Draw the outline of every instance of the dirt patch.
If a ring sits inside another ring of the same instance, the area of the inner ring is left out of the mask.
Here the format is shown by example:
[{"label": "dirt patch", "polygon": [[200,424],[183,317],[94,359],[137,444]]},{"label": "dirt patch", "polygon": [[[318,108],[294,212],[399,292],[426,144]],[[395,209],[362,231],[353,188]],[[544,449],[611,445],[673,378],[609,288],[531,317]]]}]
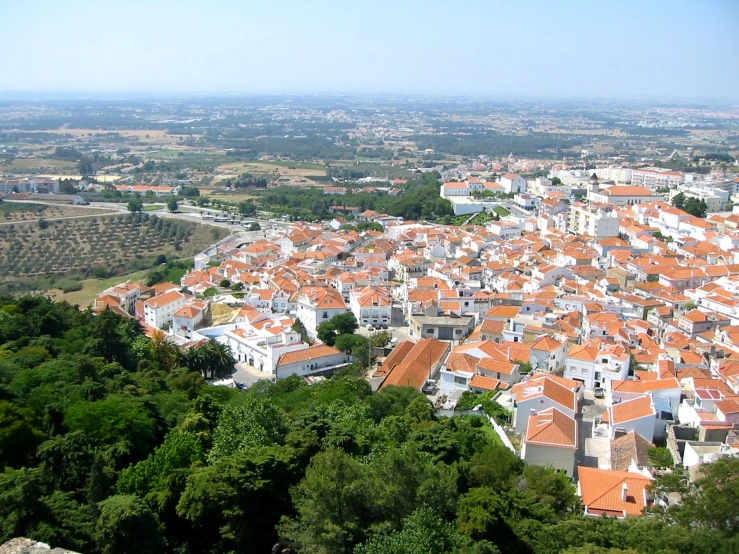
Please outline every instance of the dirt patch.
[{"label": "dirt patch", "polygon": [[213,325],[221,325],[230,322],[233,317],[239,312],[239,308],[232,308],[223,304],[213,303],[211,309]]}]

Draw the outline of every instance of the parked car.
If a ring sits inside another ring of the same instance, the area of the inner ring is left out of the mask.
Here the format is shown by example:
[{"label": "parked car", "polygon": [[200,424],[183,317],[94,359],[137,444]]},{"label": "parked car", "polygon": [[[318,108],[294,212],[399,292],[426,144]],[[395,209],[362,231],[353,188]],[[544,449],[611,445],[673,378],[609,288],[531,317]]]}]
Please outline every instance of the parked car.
[{"label": "parked car", "polygon": [[366,327],[366,329],[372,331],[370,330],[374,330],[374,328],[372,324],[367,324]]},{"label": "parked car", "polygon": [[594,389],[594,397],[600,399],[606,398],[605,397],[605,392],[603,388],[598,387]]},{"label": "parked car", "polygon": [[432,394],[435,392],[436,388],[436,381],[434,380],[427,380],[426,382],[421,389],[423,394]]}]

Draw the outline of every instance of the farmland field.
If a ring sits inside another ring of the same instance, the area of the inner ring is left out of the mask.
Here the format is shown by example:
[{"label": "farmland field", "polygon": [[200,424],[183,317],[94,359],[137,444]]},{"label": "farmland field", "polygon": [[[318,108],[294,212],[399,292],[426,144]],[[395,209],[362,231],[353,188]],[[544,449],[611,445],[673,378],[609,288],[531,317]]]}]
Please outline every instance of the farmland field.
[{"label": "farmland field", "polygon": [[146,214],[132,216],[122,214],[118,216],[73,219],[48,222],[48,228],[40,229],[39,225],[31,222],[0,226],[0,281],[4,278],[77,273],[85,275],[100,266],[110,273],[123,273],[134,260],[148,258],[163,254],[168,256],[185,257],[193,255],[226,235],[226,230],[200,224],[161,218]]},{"label": "farmland field", "polygon": [[177,142],[180,138],[184,139],[188,138],[188,135],[171,135],[165,131],[157,129],[141,130],[126,130],[104,131],[97,129],[82,129],[62,127],[57,129],[42,131],[48,133],[68,135],[75,137],[94,137],[98,135],[107,135],[111,133],[117,134],[123,137],[136,139],[143,143],[156,144],[168,144]]},{"label": "farmland field", "polygon": [[8,165],[3,166],[3,170],[12,172],[12,170],[16,170],[21,171],[34,169],[45,170],[52,170],[56,169],[65,170],[77,167],[77,163],[75,162],[56,159],[40,158],[16,158]]},{"label": "farmland field", "polygon": [[68,205],[56,205],[29,203],[11,202],[3,202],[0,206],[0,223],[10,223],[37,220],[41,218],[45,219],[76,216],[93,216],[108,213],[113,213],[109,210],[96,208],[85,208]]}]

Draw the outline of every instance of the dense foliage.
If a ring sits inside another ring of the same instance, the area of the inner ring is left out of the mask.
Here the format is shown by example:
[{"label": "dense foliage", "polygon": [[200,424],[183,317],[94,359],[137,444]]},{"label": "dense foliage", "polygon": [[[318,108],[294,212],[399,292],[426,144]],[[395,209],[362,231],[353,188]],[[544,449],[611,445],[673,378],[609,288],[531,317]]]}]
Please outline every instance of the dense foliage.
[{"label": "dense foliage", "polygon": [[335,217],[331,210],[333,205],[356,207],[363,211],[368,209],[394,216],[400,216],[407,220],[417,220],[421,219],[434,220],[453,214],[451,203],[439,195],[441,182],[437,180],[440,174],[434,172],[423,174],[403,185],[403,192],[395,197],[384,192],[364,192],[357,188],[350,188],[346,195],[340,196],[326,195],[321,188],[310,188],[278,187],[258,192],[259,209],[273,213],[289,215],[295,220],[320,220]]},{"label": "dense foliage", "polygon": [[37,298],[0,298],[0,542],[21,535],[85,553],[267,553],[280,538],[291,542],[298,551],[314,553],[512,553],[553,554],[564,552],[727,553],[737,551],[739,460],[720,461],[706,468],[706,478],[687,490],[681,481],[660,480],[660,488],[681,487],[687,499],[682,507],[623,522],[583,517],[573,484],[550,469],[524,465],[516,456],[490,439],[488,424],[480,417],[437,418],[431,405],[414,389],[390,387],[374,394],[365,380],[339,376],[309,387],[298,377],[256,384],[247,393],[206,385],[203,376],[225,354],[212,344],[201,356],[212,356],[204,366],[200,355],[183,355],[161,338],[145,338],[137,322],[106,311],[99,315],[69,305]]}]

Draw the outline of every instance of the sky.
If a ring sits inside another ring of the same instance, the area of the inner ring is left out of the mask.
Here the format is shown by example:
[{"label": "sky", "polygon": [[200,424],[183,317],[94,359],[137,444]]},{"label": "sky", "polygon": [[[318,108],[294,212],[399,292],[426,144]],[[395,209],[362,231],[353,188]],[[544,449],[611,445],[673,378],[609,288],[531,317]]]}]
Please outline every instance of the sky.
[{"label": "sky", "polygon": [[0,91],[235,93],[389,93],[499,97],[553,97],[739,99],[739,0],[270,0],[0,0],[0,36],[2,40]]}]

